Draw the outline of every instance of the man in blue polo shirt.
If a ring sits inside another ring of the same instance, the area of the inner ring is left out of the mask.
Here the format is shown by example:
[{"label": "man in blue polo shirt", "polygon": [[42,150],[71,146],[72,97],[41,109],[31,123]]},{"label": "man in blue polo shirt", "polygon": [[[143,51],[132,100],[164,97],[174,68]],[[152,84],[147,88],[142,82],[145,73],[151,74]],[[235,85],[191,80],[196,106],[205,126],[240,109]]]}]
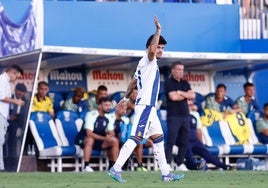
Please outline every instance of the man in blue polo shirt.
[{"label": "man in blue polo shirt", "polygon": [[238,97],[237,101],[236,99],[236,104],[241,108],[243,113],[247,116],[250,112],[255,111],[259,111],[260,109],[254,96],[255,92],[255,88],[253,83],[248,82],[243,85],[245,94],[246,95]]},{"label": "man in blue polo shirt", "polygon": [[90,162],[90,158],[93,150],[101,150],[106,149],[108,153],[109,165],[112,166],[117,158],[119,151],[119,144],[118,140],[115,136],[114,131],[114,122],[109,114],[111,107],[111,101],[107,97],[99,98],[99,104],[98,110],[91,111],[86,114],[85,121],[85,129],[86,133],[84,141],[84,162],[85,160],[84,172],[93,172],[93,169],[89,166]]},{"label": "man in blue polo shirt", "polygon": [[218,84],[216,88],[216,90],[215,94],[210,95],[206,97],[205,104],[205,109],[210,109],[215,110],[220,112],[224,112],[228,110],[232,111],[233,108],[235,103],[234,102],[232,99],[227,96],[226,95],[227,89],[225,85],[223,84]]}]

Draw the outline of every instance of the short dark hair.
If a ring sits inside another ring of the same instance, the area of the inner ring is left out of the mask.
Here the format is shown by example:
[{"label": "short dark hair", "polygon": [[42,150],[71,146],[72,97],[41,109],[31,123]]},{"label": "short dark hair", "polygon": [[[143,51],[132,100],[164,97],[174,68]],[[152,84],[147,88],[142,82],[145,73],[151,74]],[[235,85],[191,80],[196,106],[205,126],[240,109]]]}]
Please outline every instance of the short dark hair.
[{"label": "short dark hair", "polygon": [[268,107],[268,103],[265,103],[263,107],[264,109]]},{"label": "short dark hair", "polygon": [[226,85],[225,85],[221,83],[217,85],[216,89],[223,88],[226,90],[227,90],[227,89]]},{"label": "short dark hair", "polygon": [[[160,34],[158,45],[161,44],[166,45],[167,43],[167,42],[163,36],[161,35]],[[154,34],[150,36],[147,40],[146,44],[146,48],[148,48],[150,46],[152,39],[153,41]]]},{"label": "short dark hair", "polygon": [[254,87],[254,84],[249,82],[245,83],[243,86],[245,90],[247,87]]},{"label": "short dark hair", "polygon": [[83,96],[86,91],[83,87],[76,87],[74,90],[74,94],[79,94]]},{"label": "short dark hair", "polygon": [[15,70],[21,74],[22,76],[23,74],[23,70],[20,66],[16,65],[12,65],[6,68],[6,70],[7,72],[11,70]]},{"label": "short dark hair", "polygon": [[109,97],[101,97],[98,101],[98,105],[104,102],[106,102],[111,101]]},{"label": "short dark hair", "polygon": [[181,63],[183,62],[177,61],[175,62],[173,62],[171,66],[171,69],[174,69],[177,65],[181,65],[185,66]]},{"label": "short dark hair", "polygon": [[15,89],[23,92],[27,92],[27,88],[24,83],[18,83],[17,85],[16,83]]},{"label": "short dark hair", "polygon": [[49,87],[49,84],[48,83],[44,81],[40,81],[38,84],[38,87],[42,86],[40,85],[44,85],[48,87]]},{"label": "short dark hair", "polygon": [[104,85],[100,85],[99,87],[98,85],[97,91],[107,91],[108,90],[106,86]]}]

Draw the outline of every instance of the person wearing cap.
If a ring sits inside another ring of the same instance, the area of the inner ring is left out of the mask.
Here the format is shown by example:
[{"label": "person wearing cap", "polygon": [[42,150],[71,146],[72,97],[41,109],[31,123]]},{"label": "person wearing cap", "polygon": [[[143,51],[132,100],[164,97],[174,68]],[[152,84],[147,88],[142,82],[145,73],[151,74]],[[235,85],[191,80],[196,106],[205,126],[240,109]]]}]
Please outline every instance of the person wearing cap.
[{"label": "person wearing cap", "polygon": [[0,90],[0,171],[4,171],[5,167],[3,157],[3,146],[5,142],[5,137],[7,128],[9,124],[8,121],[9,114],[10,104],[15,104],[19,106],[23,106],[25,102],[20,99],[13,99],[11,96],[11,83],[13,83],[23,74],[23,70],[18,66],[17,65],[13,65],[5,69],[5,71],[1,74],[0,75],[0,81],[1,85]]},{"label": "person wearing cap", "polygon": [[20,152],[20,148],[22,143],[23,133],[25,128],[29,106],[29,101],[27,97],[25,96],[27,92],[27,88],[24,83],[17,83],[15,87],[15,90],[13,95],[12,96],[13,99],[21,100],[24,101],[25,105],[21,106],[15,104],[11,104],[10,107],[9,125],[7,131],[7,138],[6,145],[8,153],[8,160],[11,165],[6,168],[9,168],[7,169],[12,171],[16,170],[17,166],[18,159]]}]

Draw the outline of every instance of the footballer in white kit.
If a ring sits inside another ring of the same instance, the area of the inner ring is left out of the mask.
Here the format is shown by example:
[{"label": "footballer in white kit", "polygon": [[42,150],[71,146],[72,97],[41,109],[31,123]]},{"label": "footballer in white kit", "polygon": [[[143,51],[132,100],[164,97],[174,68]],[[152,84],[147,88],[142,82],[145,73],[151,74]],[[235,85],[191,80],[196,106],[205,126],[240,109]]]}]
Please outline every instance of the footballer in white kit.
[{"label": "footballer in white kit", "polygon": [[[165,39],[160,35],[161,31],[161,26],[156,16],[154,22],[157,31],[147,40],[146,46],[147,50],[146,53],[139,62],[134,76],[129,85],[125,96],[122,101],[128,100],[128,98],[135,87],[137,86],[138,90],[138,95],[136,101],[134,118],[132,130],[130,137],[121,148],[118,158],[112,168],[108,171],[108,175],[118,182],[126,182],[121,175],[123,165],[132,153],[134,149],[141,141],[144,137],[146,138],[150,137],[152,139],[153,143],[154,156],[161,171],[162,177],[162,181],[178,181],[184,177],[183,173],[178,175],[170,173],[168,163],[167,165],[164,149],[164,138],[162,128],[156,112],[156,104],[158,96],[160,81],[160,75],[157,63],[157,59],[161,58],[163,53],[164,47],[167,43]],[[118,104],[120,108],[120,102]]]}]

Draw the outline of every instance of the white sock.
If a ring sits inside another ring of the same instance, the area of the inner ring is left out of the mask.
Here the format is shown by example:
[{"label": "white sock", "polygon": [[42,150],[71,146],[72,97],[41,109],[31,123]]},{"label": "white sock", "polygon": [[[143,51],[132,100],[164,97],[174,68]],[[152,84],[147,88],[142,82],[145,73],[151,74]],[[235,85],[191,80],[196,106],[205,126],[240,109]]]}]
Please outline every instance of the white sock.
[{"label": "white sock", "polygon": [[164,142],[162,141],[158,143],[154,143],[153,146],[154,152],[154,156],[156,160],[161,171],[162,175],[168,175],[170,173],[166,159],[164,149]]},{"label": "white sock", "polygon": [[122,147],[120,151],[119,155],[113,167],[114,167],[115,171],[122,171],[122,167],[125,163],[129,157],[132,153],[134,149],[137,145],[134,140],[130,139],[128,139]]}]

